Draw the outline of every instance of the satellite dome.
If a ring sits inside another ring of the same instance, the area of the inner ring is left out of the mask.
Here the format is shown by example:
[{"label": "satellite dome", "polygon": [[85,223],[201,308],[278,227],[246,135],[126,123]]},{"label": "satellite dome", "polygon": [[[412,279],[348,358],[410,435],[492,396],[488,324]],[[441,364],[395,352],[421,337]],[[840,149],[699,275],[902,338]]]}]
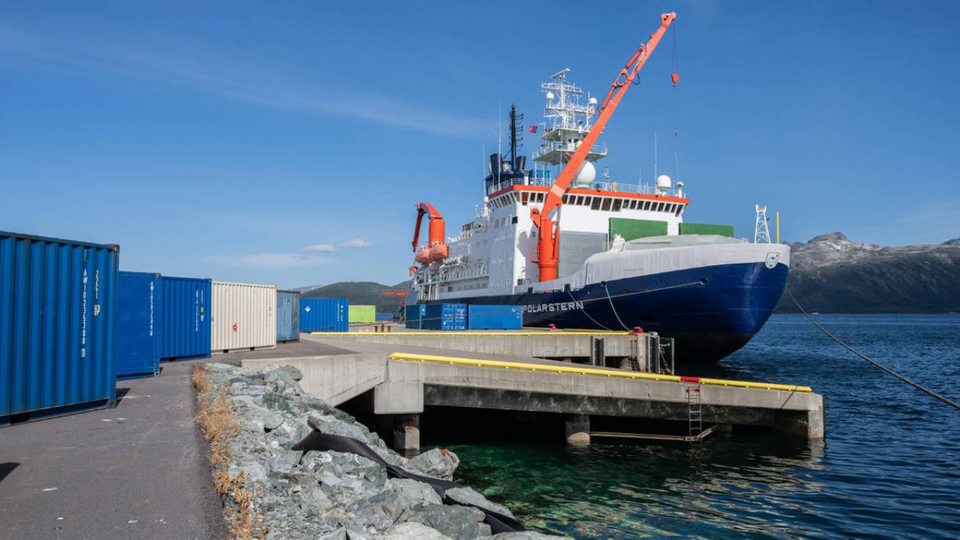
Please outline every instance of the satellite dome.
[{"label": "satellite dome", "polygon": [[592,183],[596,177],[596,169],[592,162],[586,160],[578,172],[573,182],[574,186],[579,187],[583,187]]},{"label": "satellite dome", "polygon": [[670,177],[666,175],[659,175],[656,180],[656,188],[659,194],[666,194],[671,188],[672,182]]},{"label": "satellite dome", "polygon": [[556,97],[555,96],[552,92],[547,92],[546,95],[546,99],[548,100],[552,100]]}]

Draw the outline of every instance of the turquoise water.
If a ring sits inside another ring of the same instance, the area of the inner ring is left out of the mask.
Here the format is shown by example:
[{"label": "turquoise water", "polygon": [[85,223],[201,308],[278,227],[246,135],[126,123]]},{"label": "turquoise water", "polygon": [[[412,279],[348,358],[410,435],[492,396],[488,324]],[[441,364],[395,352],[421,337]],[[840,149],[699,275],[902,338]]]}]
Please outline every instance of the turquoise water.
[{"label": "turquoise water", "polygon": [[[510,507],[528,526],[580,538],[686,537],[871,538],[960,538],[960,412],[871,367],[834,343],[799,315],[775,315],[749,345],[709,371],[711,376],[810,385],[825,398],[827,440],[809,443],[766,432],[739,432],[710,440],[700,447],[596,443],[585,449],[569,448],[562,444],[495,444],[450,446],[462,459],[456,478]],[[816,318],[836,335],[869,356],[958,402],[960,397],[960,316],[878,316],[822,315]]]}]

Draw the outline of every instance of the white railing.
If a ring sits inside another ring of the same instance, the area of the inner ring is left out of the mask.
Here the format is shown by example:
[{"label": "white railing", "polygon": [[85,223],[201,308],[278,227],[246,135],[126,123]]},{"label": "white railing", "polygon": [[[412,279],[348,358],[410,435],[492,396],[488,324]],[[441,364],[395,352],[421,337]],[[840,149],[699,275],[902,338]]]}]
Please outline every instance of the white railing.
[{"label": "white railing", "polygon": [[[552,152],[567,152],[572,153],[576,151],[577,147],[576,142],[556,141],[551,141],[541,144],[539,149],[533,152],[532,157],[534,161],[540,157]],[[606,145],[597,144],[590,148],[590,153],[593,154],[606,156],[608,152]]]},{"label": "white railing", "polygon": [[[628,184],[615,181],[604,180],[593,182],[586,186],[569,186],[585,189],[633,194],[646,194],[653,195],[658,193],[654,185],[648,184]],[[523,185],[523,179],[517,178],[491,185],[490,193],[496,193],[515,185]],[[532,176],[528,178],[528,185],[534,186],[549,187],[554,184],[555,178],[551,177],[542,177]],[[676,196],[676,191],[672,189],[665,194],[668,196]],[[535,176],[539,171],[534,171]]]}]

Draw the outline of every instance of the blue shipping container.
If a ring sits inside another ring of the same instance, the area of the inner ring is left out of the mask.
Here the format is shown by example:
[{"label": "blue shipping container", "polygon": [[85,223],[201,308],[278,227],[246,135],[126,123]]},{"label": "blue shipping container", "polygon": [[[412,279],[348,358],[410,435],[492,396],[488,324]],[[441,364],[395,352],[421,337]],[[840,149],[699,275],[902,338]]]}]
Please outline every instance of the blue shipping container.
[{"label": "blue shipping container", "polygon": [[119,246],[102,245],[0,232],[0,418],[26,413],[37,416],[80,408],[112,404],[116,398],[115,336],[117,319],[117,279]]},{"label": "blue shipping container", "polygon": [[405,327],[409,329],[422,329],[421,323],[425,309],[425,304],[416,304],[414,305],[409,305],[405,307],[405,318],[406,320]]},{"label": "blue shipping container", "polygon": [[158,375],[160,359],[157,310],[160,293],[160,274],[120,271],[118,280],[117,372],[117,378]]},{"label": "blue shipping container", "polygon": [[467,322],[467,328],[473,330],[479,330],[483,329],[492,330],[517,330],[522,329],[522,307],[513,305],[472,305],[468,305]]},{"label": "blue shipping container", "polygon": [[299,341],[299,333],[300,293],[295,291],[277,291],[277,309],[276,313],[277,329],[277,342]]},{"label": "blue shipping container", "polygon": [[209,356],[211,351],[211,333],[210,310],[212,279],[161,276],[160,310],[160,360],[168,360],[182,358]]},{"label": "blue shipping container", "polygon": [[467,309],[466,304],[445,304],[425,304],[425,310],[422,314],[421,323],[421,328],[429,330],[456,331],[466,330],[467,318]]},{"label": "blue shipping container", "polygon": [[349,324],[349,305],[347,300],[343,299],[309,298],[301,298],[300,307],[300,332],[347,332]]}]

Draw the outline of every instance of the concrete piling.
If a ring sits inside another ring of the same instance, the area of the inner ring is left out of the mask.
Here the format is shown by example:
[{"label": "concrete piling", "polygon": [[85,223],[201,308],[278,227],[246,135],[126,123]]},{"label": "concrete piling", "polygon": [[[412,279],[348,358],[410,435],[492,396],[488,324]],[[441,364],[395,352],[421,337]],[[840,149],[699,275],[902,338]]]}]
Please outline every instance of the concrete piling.
[{"label": "concrete piling", "polygon": [[570,414],[565,416],[565,430],[566,440],[568,444],[576,446],[585,446],[590,444],[590,416],[585,414]]}]

